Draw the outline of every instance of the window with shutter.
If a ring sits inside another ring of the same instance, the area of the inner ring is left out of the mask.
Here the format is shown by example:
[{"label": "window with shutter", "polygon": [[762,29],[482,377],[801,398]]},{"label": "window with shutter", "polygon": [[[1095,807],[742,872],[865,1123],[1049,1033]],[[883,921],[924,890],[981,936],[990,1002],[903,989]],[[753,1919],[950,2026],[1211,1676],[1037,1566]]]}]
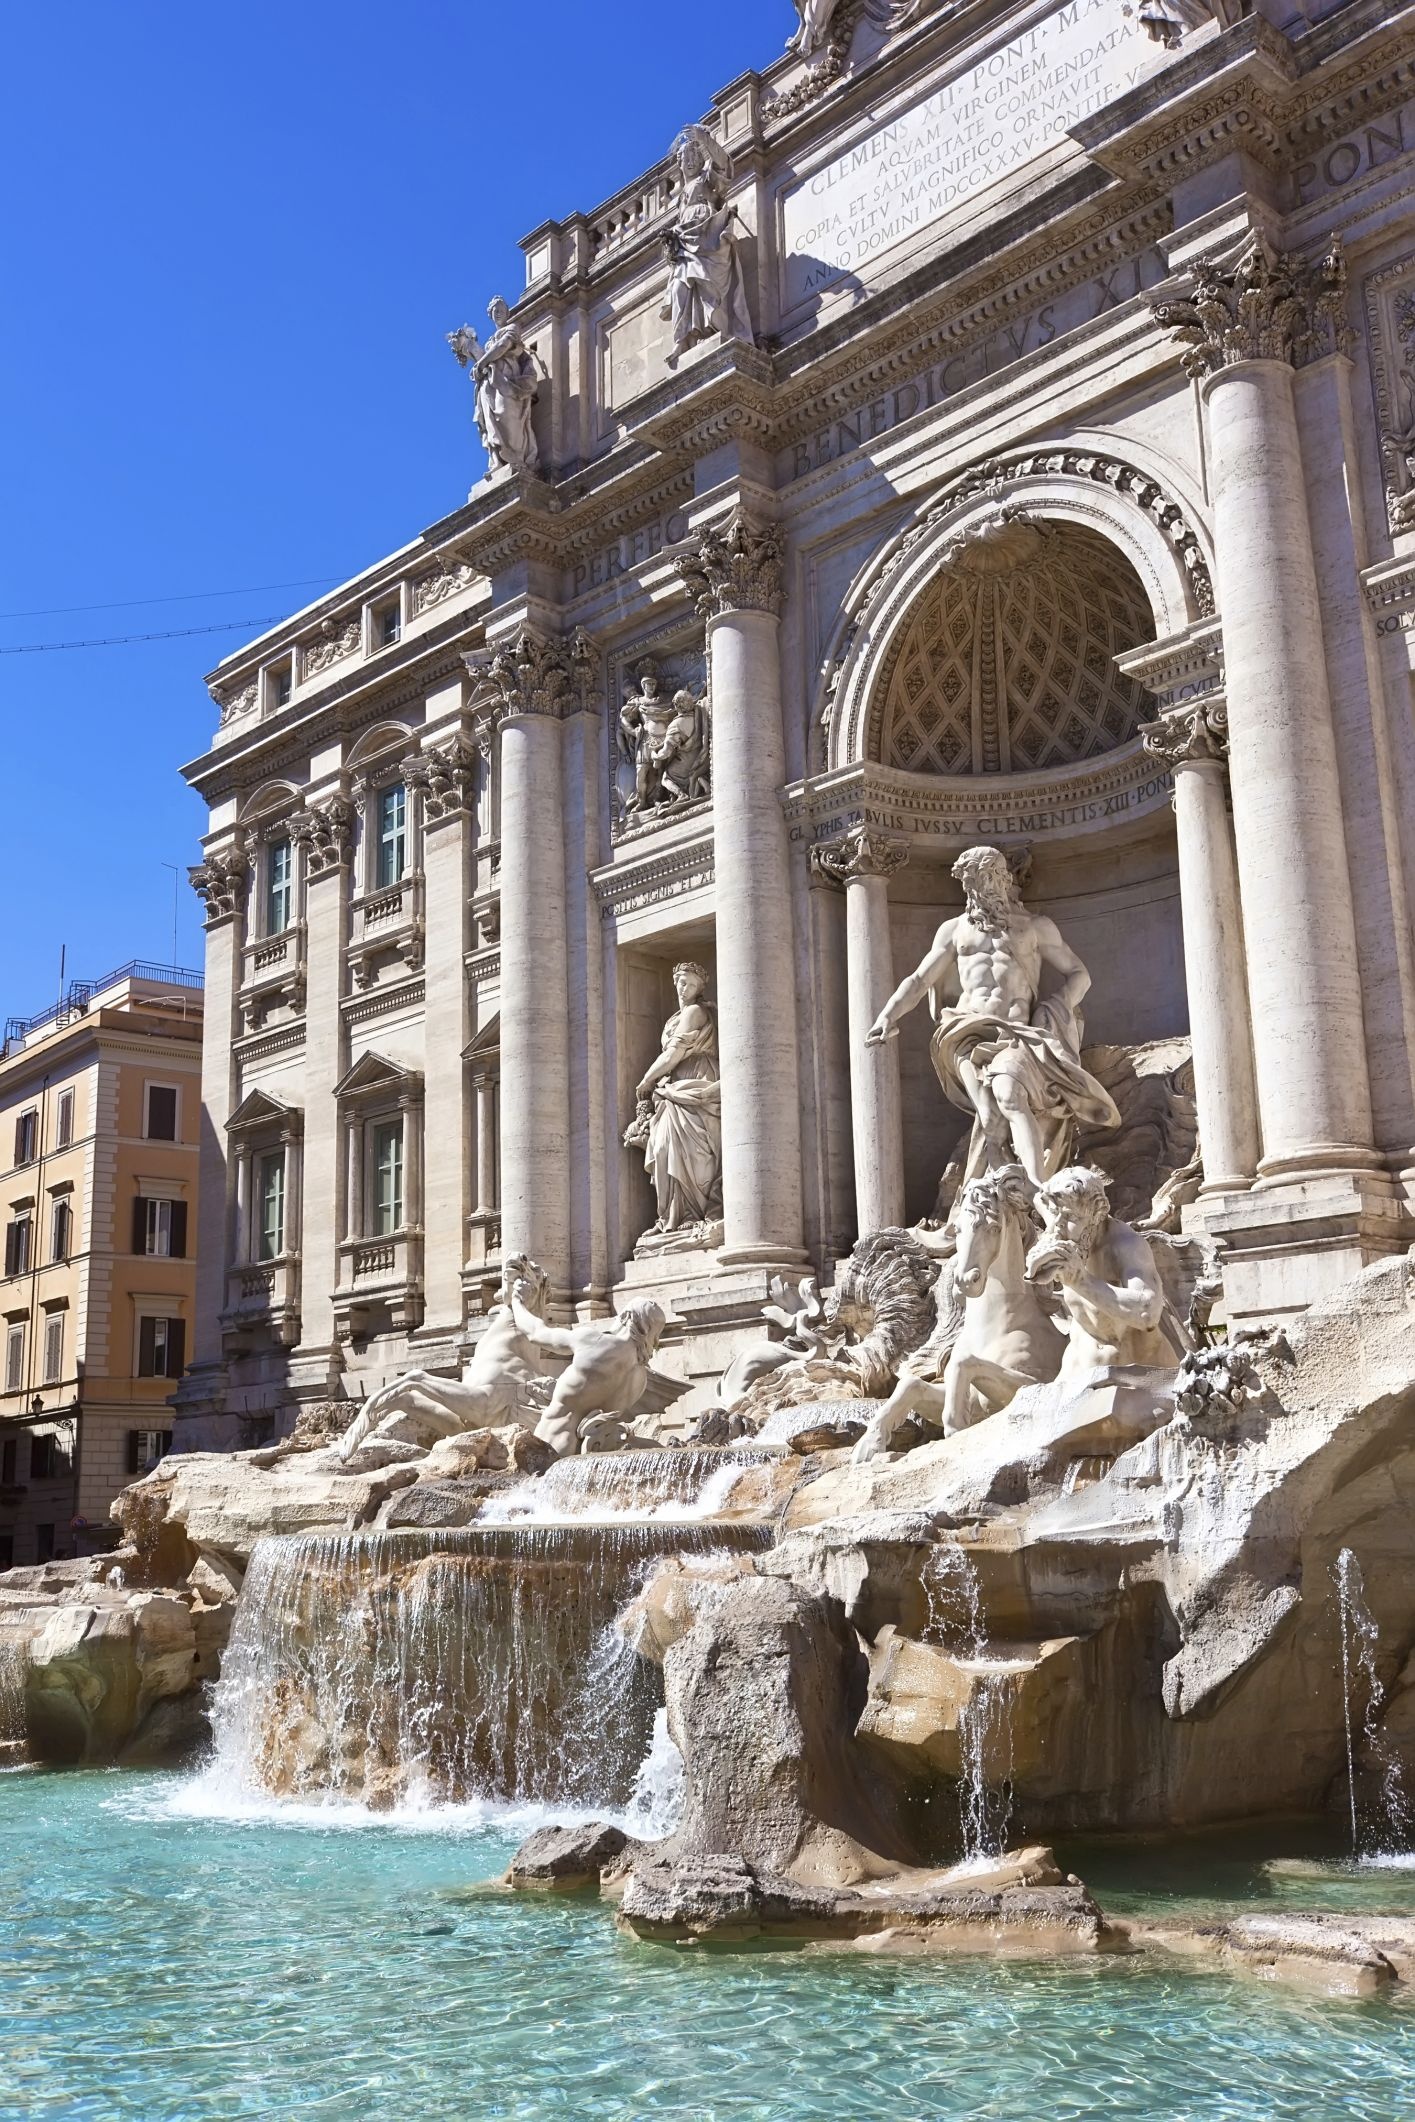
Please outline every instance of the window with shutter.
[{"label": "window with shutter", "polygon": [[6,1337],[5,1390],[8,1394],[19,1391],[23,1385],[25,1330],[23,1323],[14,1323],[9,1326]]},{"label": "window with shutter", "polygon": [[32,1262],[32,1222],[27,1213],[13,1218],[6,1231],[5,1254],[5,1276],[19,1276],[29,1272]]},{"label": "window with shutter", "polygon": [[172,1257],[173,1207],[182,1207],[182,1229],[185,1242],[185,1207],[167,1200],[150,1197],[137,1197],[134,1213],[134,1252],[152,1257]]},{"label": "window with shutter", "polygon": [[156,1364],[156,1335],[159,1322],[152,1317],[142,1317],[139,1322],[138,1377],[150,1377],[159,1374]]},{"label": "window with shutter", "polygon": [[175,1201],[169,1204],[169,1256],[175,1258],[186,1258],[187,1219],[187,1206],[185,1202]]},{"label": "window with shutter", "polygon": [[166,1321],[165,1376],[177,1380],[182,1376],[185,1366],[185,1323],[180,1317]]},{"label": "window with shutter", "polygon": [[53,1262],[64,1262],[69,1259],[71,1248],[71,1209],[67,1198],[59,1197],[53,1203],[51,1218],[51,1242],[50,1257]]},{"label": "window with shutter", "polygon": [[62,1149],[72,1145],[74,1129],[75,1096],[72,1089],[66,1089],[60,1095],[57,1102],[56,1133],[56,1147]]},{"label": "window with shutter", "polygon": [[178,1093],[175,1087],[149,1084],[147,1088],[147,1109],[145,1133],[148,1139],[155,1140],[174,1141],[177,1135],[177,1115]]},{"label": "window with shutter", "polygon": [[64,1319],[62,1313],[55,1313],[46,1320],[43,1365],[43,1382],[50,1385],[58,1383],[63,1376],[64,1336]]},{"label": "window with shutter", "polygon": [[14,1161],[17,1166],[33,1161],[37,1153],[38,1127],[38,1114],[36,1109],[32,1108],[23,1112],[18,1116],[16,1124]]}]

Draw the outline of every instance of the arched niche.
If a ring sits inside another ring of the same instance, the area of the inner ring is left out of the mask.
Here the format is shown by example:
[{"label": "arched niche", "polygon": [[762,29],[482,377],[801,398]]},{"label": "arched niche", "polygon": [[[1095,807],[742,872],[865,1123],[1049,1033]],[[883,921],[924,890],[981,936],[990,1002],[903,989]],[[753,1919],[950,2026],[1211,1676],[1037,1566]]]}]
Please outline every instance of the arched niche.
[{"label": "arched niche", "polygon": [[1122,584],[1138,615],[1135,584],[1149,612],[1148,639],[1175,635],[1213,612],[1207,546],[1190,513],[1143,469],[1097,453],[1059,450],[1033,453],[1010,464],[992,463],[962,477],[923,508],[876,553],[850,587],[826,660],[815,710],[826,732],[827,771],[879,758],[870,741],[878,735],[877,696],[904,652],[902,638],[931,587],[969,554],[987,550],[990,527],[1001,519],[1031,521],[1054,540],[1075,533],[1063,551],[1074,565],[1088,549],[1096,572]]}]

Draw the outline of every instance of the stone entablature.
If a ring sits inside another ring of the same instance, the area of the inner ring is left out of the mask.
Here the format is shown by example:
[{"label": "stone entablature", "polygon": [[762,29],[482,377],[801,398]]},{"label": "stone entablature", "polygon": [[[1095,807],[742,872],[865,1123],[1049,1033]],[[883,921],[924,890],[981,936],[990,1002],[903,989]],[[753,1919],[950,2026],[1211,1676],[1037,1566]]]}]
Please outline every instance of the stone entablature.
[{"label": "stone entablature", "polygon": [[1137,738],[1119,752],[1040,775],[993,775],[985,777],[916,775],[878,765],[856,764],[787,786],[781,798],[793,843],[814,845],[858,828],[905,836],[915,861],[926,858],[949,862],[970,843],[1086,836],[1108,821],[1133,820],[1164,810],[1173,792],[1172,775],[1154,764]]}]

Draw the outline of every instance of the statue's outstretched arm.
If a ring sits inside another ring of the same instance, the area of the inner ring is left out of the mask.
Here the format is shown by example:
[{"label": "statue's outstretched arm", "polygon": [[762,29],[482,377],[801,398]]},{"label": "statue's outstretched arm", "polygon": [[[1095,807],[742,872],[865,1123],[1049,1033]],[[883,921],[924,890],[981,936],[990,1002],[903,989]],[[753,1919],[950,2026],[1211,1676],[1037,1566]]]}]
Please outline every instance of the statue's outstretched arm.
[{"label": "statue's outstretched arm", "polygon": [[948,923],[938,931],[932,948],[917,968],[901,982],[884,1006],[867,1035],[866,1044],[879,1044],[896,1035],[900,1021],[944,981],[956,966],[956,952],[953,936],[953,923]]},{"label": "statue's outstretched arm", "polygon": [[570,1331],[550,1326],[527,1307],[517,1291],[513,1290],[510,1295],[510,1306],[517,1329],[523,1337],[547,1352],[568,1355],[573,1353],[574,1341]]}]

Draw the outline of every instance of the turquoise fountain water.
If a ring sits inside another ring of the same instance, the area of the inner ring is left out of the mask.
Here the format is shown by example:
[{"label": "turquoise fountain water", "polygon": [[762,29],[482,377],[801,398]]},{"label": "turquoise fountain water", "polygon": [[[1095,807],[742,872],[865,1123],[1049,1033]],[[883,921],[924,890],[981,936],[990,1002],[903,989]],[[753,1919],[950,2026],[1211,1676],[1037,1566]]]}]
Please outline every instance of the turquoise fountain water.
[{"label": "turquoise fountain water", "polygon": [[1119,1960],[1074,1966],[895,1962],[849,1955],[676,1953],[623,1940],[600,1905],[508,1896],[489,1886],[532,1814],[500,1820],[475,1809],[420,1822],[272,1806],[235,1820],[205,1815],[190,1783],[169,1777],[89,1774],[0,1776],[0,1836],[7,1892],[0,1938],[0,2122],[287,2122],[308,2116],[322,2122],[659,2122],[979,2122],[1397,2122],[1415,2100],[1415,2016],[1388,2005],[1308,2002],[1255,1985]]}]

